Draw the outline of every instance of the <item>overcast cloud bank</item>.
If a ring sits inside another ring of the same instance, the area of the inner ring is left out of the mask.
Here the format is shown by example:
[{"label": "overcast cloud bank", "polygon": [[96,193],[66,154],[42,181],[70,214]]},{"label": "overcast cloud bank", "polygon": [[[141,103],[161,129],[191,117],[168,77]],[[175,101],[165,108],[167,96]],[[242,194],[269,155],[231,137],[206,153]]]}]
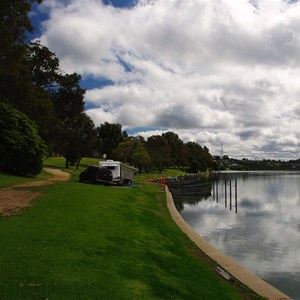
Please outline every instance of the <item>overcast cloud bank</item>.
[{"label": "overcast cloud bank", "polygon": [[219,155],[222,143],[224,153],[232,157],[298,159],[300,139],[299,75],[300,51],[300,6],[298,2],[275,0],[184,0],[140,0],[131,9],[120,9],[104,4],[99,0],[45,0],[40,9],[49,12],[49,19],[43,23],[41,41],[56,53],[65,72],[79,72],[84,78],[107,79],[113,83],[87,90],[86,102],[92,104],[94,108],[86,110],[97,126],[105,121],[121,123],[124,129],[145,128],[161,128],[161,130],[136,133],[146,136],[168,130],[174,131],[185,141],[195,141],[208,147],[213,155]]}]

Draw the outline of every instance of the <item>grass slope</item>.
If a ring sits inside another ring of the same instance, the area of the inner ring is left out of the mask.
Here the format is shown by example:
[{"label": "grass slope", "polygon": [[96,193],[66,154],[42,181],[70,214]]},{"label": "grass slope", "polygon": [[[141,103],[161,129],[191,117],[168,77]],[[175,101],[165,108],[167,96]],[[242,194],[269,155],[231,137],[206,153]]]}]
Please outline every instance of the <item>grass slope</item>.
[{"label": "grass slope", "polygon": [[25,209],[21,215],[8,217],[0,217],[0,238],[1,242],[0,269],[0,299],[243,299],[240,294],[233,286],[221,279],[194,254],[198,251],[172,221],[165,204],[165,195],[157,185],[140,181],[137,188],[118,188],[78,183],[78,171],[73,171],[73,178],[68,182],[61,182],[49,187],[38,188],[47,193],[36,200],[36,205]]}]

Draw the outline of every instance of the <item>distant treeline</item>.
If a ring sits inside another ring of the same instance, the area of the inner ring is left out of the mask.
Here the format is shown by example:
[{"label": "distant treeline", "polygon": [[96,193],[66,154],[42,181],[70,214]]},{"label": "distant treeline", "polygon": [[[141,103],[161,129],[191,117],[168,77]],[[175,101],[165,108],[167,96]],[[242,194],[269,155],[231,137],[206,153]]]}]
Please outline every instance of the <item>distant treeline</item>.
[{"label": "distant treeline", "polygon": [[236,170],[270,170],[300,170],[300,159],[284,161],[280,160],[264,159],[261,160],[257,159],[253,160],[244,158],[238,159],[231,158],[226,155],[222,157],[216,156],[215,155],[214,159],[219,170],[225,169]]}]

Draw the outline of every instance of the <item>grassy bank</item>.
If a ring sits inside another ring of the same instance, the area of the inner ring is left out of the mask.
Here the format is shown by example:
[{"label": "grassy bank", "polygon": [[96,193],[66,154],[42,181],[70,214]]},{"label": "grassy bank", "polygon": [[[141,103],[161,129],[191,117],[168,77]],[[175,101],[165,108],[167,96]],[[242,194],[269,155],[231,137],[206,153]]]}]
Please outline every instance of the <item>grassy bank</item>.
[{"label": "grassy bank", "polygon": [[[203,255],[186,237],[173,222],[167,210],[165,196],[159,185],[148,183],[146,179],[156,174],[138,176],[135,188],[119,188],[96,185],[82,184],[78,182],[79,171],[71,169],[73,176],[69,182],[63,182],[47,187],[38,187],[46,193],[35,200],[36,205],[23,210],[21,215],[0,218],[0,238],[1,242],[0,269],[0,299],[243,299],[246,294],[219,277],[212,269],[213,264],[205,259]],[[49,160],[49,165],[60,165],[62,160]]]}]

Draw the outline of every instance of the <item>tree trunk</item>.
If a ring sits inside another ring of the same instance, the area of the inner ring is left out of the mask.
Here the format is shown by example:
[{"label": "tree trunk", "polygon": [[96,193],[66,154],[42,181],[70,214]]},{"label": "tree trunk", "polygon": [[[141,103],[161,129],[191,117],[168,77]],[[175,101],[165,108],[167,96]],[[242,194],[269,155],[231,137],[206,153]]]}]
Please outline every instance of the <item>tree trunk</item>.
[{"label": "tree trunk", "polygon": [[79,164],[81,160],[81,158],[78,158],[76,165],[76,169],[80,168],[79,167]]},{"label": "tree trunk", "polygon": [[68,168],[69,166],[69,161],[67,157],[66,159],[65,168]]}]

